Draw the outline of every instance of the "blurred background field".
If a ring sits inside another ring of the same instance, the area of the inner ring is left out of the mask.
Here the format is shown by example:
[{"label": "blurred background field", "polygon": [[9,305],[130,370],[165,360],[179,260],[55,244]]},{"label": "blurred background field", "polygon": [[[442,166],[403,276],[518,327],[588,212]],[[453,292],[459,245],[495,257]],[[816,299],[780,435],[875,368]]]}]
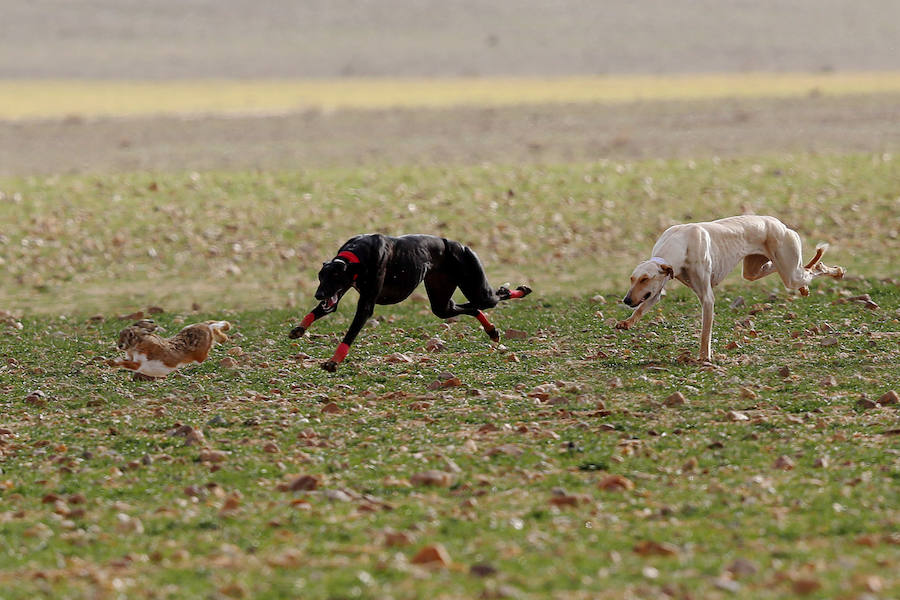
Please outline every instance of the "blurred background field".
[{"label": "blurred background field", "polygon": [[462,239],[480,251],[493,278],[526,279],[548,293],[577,294],[583,289],[618,289],[629,263],[642,256],[665,225],[749,211],[775,213],[800,230],[808,244],[830,240],[834,259],[865,276],[895,276],[900,99],[900,4],[885,0],[856,5],[841,0],[782,2],[526,2],[490,5],[472,2],[274,2],[259,6],[237,0],[193,3],[96,0],[88,4],[64,2],[4,3],[0,34],[0,255],[5,267],[0,304],[42,312],[106,310],[154,294],[163,302],[182,306],[215,298],[246,308],[251,301],[279,307],[311,292],[315,266],[352,233],[428,231]]},{"label": "blurred background field", "polygon": [[628,158],[684,158],[792,153],[891,152],[900,147],[900,4],[892,0],[853,3],[846,0],[676,2],[649,0],[635,3],[583,1],[494,3],[391,0],[387,2],[322,1],[249,3],[243,0],[144,3],[133,0],[6,2],[0,4],[0,176],[40,173],[278,169],[367,165],[546,164]]}]

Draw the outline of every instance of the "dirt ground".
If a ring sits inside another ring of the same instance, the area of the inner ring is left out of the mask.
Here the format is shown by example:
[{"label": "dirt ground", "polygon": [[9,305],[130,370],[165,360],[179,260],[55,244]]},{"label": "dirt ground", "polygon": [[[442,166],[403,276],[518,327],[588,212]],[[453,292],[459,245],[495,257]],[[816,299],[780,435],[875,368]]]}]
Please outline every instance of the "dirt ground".
[{"label": "dirt ground", "polygon": [[35,122],[0,122],[0,175],[145,170],[279,169],[342,165],[524,163],[590,161],[605,158],[706,157],[789,152],[895,152],[900,150],[900,96],[812,97],[791,99],[637,103],[626,105],[563,105],[478,109],[311,112],[271,117],[148,118]]}]

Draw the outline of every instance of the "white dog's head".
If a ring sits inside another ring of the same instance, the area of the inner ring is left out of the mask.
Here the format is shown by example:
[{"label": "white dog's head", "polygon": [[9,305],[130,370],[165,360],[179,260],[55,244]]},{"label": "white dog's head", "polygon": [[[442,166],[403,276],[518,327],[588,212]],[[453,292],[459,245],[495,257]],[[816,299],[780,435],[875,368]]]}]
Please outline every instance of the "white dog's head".
[{"label": "white dog's head", "polygon": [[631,287],[622,301],[627,305],[635,308],[647,300],[660,295],[669,279],[674,277],[674,268],[655,256],[653,259],[642,262],[636,266],[631,276]]}]

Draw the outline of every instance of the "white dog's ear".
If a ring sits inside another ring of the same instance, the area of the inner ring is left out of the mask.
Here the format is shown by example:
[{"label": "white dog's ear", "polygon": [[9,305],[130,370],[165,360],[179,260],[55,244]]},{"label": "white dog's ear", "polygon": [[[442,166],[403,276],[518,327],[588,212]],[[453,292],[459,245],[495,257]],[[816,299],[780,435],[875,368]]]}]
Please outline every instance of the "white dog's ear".
[{"label": "white dog's ear", "polygon": [[673,278],[674,278],[674,271],[673,267],[667,264],[662,264],[661,263],[660,268],[664,274],[665,273],[668,277]]}]

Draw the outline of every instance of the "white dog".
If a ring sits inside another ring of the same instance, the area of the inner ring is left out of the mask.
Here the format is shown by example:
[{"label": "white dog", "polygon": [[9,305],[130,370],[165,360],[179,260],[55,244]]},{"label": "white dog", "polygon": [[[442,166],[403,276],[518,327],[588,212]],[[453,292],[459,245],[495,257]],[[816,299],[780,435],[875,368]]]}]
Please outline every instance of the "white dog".
[{"label": "white dog", "polygon": [[628,329],[651,307],[659,301],[661,293],[670,279],[677,279],[694,291],[702,304],[702,319],[700,360],[710,361],[711,355],[711,334],[714,312],[714,299],[713,288],[743,259],[743,278],[753,281],[777,271],[787,289],[798,289],[803,296],[808,296],[808,284],[816,277],[827,276],[841,280],[845,270],[840,267],[829,267],[819,262],[827,247],[826,243],[819,245],[813,259],[803,267],[800,236],[773,216],[745,215],[725,218],[710,222],[683,224],[672,226],[663,233],[653,247],[651,258],[637,265],[631,276],[631,287],[622,302],[635,308],[632,316],[616,324],[616,329]]}]

